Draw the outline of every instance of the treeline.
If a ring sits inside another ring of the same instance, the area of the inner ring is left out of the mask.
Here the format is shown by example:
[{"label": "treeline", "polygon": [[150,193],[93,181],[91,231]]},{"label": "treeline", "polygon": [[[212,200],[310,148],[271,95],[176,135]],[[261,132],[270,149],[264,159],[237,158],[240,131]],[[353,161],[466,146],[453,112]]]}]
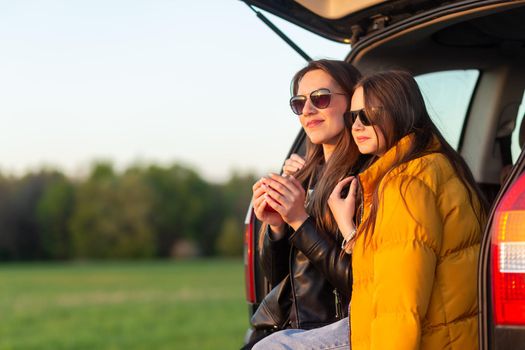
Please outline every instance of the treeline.
[{"label": "treeline", "polygon": [[58,171],[43,170],[20,177],[9,177],[0,175],[0,261],[96,259],[130,259],[222,255],[238,256],[242,254],[243,223],[255,179],[253,175],[232,175],[229,181],[219,184],[209,183],[191,168],[177,164],[167,167],[153,165],[131,167],[122,172],[117,172],[110,163],[97,163],[92,167],[89,176],[80,180],[70,178]]}]

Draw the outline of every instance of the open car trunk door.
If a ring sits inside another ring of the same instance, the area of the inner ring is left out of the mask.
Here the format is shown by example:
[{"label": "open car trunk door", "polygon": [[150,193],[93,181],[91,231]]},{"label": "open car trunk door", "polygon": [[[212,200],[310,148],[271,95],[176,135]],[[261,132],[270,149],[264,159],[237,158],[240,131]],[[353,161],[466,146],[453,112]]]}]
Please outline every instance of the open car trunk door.
[{"label": "open car trunk door", "polygon": [[252,5],[269,12],[286,20],[319,35],[338,42],[352,44],[357,43],[361,37],[368,35],[387,26],[414,16],[419,13],[428,11],[446,4],[462,3],[464,0],[451,1],[441,0],[319,0],[243,0],[247,5]]}]

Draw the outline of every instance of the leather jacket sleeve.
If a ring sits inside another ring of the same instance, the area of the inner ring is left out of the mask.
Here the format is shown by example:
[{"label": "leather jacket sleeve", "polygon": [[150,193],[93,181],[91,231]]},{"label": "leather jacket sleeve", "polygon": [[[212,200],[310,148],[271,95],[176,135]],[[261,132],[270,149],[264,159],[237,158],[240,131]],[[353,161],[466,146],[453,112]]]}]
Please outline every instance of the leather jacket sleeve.
[{"label": "leather jacket sleeve", "polygon": [[340,292],[350,298],[352,286],[352,273],[351,256],[342,250],[339,242],[331,235],[327,233],[318,231],[315,226],[313,219],[309,217],[298,230],[291,234],[289,241],[293,246],[301,251],[312,263],[316,267],[321,271],[329,282]]},{"label": "leather jacket sleeve", "polygon": [[[290,234],[286,233],[285,238],[278,240],[273,240],[271,237],[271,231],[268,224],[266,230],[263,236],[263,241],[262,248],[260,252],[260,261],[263,272],[270,283],[272,288],[279,284],[282,280],[289,272],[289,263],[290,245],[287,238]],[[285,230],[289,230],[288,226],[286,226]]]},{"label": "leather jacket sleeve", "polygon": [[289,275],[286,275],[279,284],[270,291],[265,297],[250,320],[251,324],[254,329],[270,329],[275,330],[284,329],[289,319],[289,315],[292,303],[291,293]]}]

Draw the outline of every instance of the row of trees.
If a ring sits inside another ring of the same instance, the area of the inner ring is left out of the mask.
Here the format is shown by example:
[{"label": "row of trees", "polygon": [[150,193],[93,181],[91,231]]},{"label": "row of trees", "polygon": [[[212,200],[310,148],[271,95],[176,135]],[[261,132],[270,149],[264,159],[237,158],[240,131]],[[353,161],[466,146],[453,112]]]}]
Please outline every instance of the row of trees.
[{"label": "row of trees", "polygon": [[45,170],[20,177],[0,177],[0,260],[49,260],[165,257],[195,255],[241,255],[243,222],[251,194],[251,186],[255,180],[253,175],[233,175],[227,183],[217,184],[207,182],[190,168],[178,164],[169,167],[153,166],[134,166],[120,173],[116,172],[110,163],[98,163],[93,166],[89,176],[81,180],[69,178],[60,172]]}]

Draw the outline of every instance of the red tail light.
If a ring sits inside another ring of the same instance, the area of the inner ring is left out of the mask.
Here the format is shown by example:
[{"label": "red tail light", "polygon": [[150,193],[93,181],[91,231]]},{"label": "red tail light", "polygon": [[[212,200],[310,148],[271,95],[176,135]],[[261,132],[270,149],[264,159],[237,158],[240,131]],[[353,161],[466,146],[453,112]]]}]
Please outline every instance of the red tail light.
[{"label": "red tail light", "polygon": [[254,258],[253,245],[254,239],[253,235],[254,221],[254,216],[253,211],[251,205],[250,205],[245,222],[244,249],[245,282],[246,298],[249,303],[255,303],[255,291]]},{"label": "red tail light", "polygon": [[495,213],[494,221],[491,228],[492,278],[493,304],[493,312],[496,325],[525,325],[525,174],[522,174],[503,197]]}]

